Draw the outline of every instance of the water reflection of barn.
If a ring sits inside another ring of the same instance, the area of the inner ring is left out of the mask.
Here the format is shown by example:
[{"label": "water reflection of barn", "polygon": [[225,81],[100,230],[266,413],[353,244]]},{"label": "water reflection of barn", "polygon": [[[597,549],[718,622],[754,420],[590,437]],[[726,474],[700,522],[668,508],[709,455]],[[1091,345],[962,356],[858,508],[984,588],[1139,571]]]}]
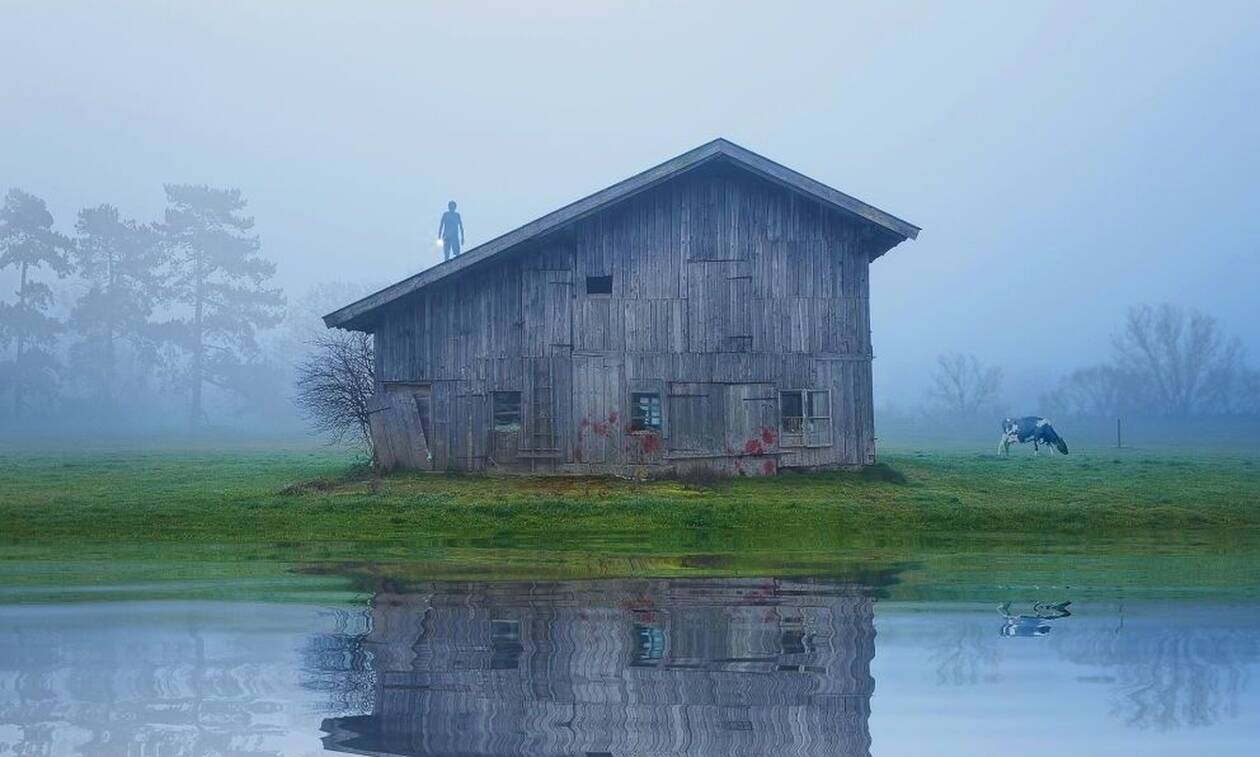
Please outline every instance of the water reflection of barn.
[{"label": "water reflection of barn", "polygon": [[852,586],[765,580],[639,581],[545,584],[447,584],[407,594],[378,594],[371,605],[372,628],[365,641],[376,671],[375,708],[370,715],[325,720],[326,747],[343,752],[409,755],[592,755],[684,754],[869,755],[874,634],[872,602]]}]

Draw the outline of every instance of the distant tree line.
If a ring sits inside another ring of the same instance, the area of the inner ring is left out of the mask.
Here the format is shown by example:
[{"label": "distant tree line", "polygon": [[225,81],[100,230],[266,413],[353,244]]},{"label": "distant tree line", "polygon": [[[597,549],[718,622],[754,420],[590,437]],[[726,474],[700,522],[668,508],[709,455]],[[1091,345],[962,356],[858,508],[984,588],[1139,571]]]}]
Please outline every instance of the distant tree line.
[{"label": "distant tree line", "polygon": [[[1040,397],[1041,412],[1050,415],[1088,417],[1148,416],[1181,419],[1210,416],[1250,416],[1260,414],[1260,372],[1249,366],[1240,339],[1226,334],[1220,323],[1210,315],[1169,304],[1133,306],[1129,309],[1122,330],[1113,337],[1110,360],[1071,371]],[[1002,413],[1002,370],[985,365],[973,355],[950,353],[940,355],[925,396],[931,411],[964,417]]]},{"label": "distant tree line", "polygon": [[1112,416],[1146,414],[1182,418],[1198,416],[1251,415],[1260,413],[1260,372],[1248,367],[1240,339],[1226,334],[1216,318],[1201,312],[1165,304],[1130,307],[1123,329],[1113,339],[1112,356],[1108,362],[1081,368],[1062,378],[1041,400],[1048,412],[1086,416]]},{"label": "distant tree line", "polygon": [[274,420],[279,406],[292,415],[294,368],[314,347],[309,344],[320,332],[318,314],[361,295],[365,287],[341,284],[318,287],[292,307],[272,281],[276,266],[263,255],[241,191],[196,185],[165,185],[167,207],[161,219],[147,222],[123,217],[115,206],[104,204],[79,211],[72,233],[59,232],[43,199],[16,188],[7,192],[0,208],[0,283],[14,282],[13,290],[0,292],[0,430],[10,434],[37,431],[43,423],[70,429],[77,420],[96,427],[198,429],[225,421],[211,412],[249,413]]},{"label": "distant tree line", "polygon": [[[203,397],[207,386],[245,397],[261,385],[258,373],[266,371],[257,340],[258,332],[281,322],[285,301],[279,289],[268,286],[276,266],[259,255],[259,242],[240,190],[169,184],[164,188],[168,205],[163,220],[146,223],[122,217],[116,207],[106,204],[80,210],[72,237],[57,231],[44,200],[18,189],[9,190],[0,209],[0,269],[16,273],[17,287],[12,300],[0,301],[0,347],[7,351],[0,363],[0,389],[7,397],[6,421],[14,425],[63,410],[67,399],[91,403],[94,414],[124,414],[137,405],[144,406],[158,379],[183,391],[188,424],[194,428],[208,422]],[[77,276],[80,291],[60,314],[55,308],[53,281]]]}]

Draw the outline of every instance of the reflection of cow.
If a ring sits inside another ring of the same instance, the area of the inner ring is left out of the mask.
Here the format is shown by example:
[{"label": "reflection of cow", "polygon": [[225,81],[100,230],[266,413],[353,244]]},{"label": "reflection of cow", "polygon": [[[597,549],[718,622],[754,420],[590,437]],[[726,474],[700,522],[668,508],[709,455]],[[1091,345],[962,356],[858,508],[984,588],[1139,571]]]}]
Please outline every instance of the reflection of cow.
[{"label": "reflection of cow", "polygon": [[1004,603],[998,607],[998,612],[1004,617],[1004,622],[1000,632],[1002,636],[1015,637],[1028,637],[1043,636],[1049,633],[1051,629],[1050,621],[1072,615],[1067,609],[1071,602],[1065,601],[1060,603],[1051,604],[1038,602],[1033,605],[1033,615],[1011,615],[1010,610],[1011,602]]},{"label": "reflection of cow", "polygon": [[998,452],[1002,454],[1009,454],[1009,446],[1013,443],[1025,443],[1032,440],[1034,446],[1034,454],[1038,453],[1040,444],[1044,444],[1055,448],[1064,455],[1068,454],[1068,447],[1049,422],[1044,418],[1036,416],[1027,416],[1015,419],[1009,418],[1004,419],[1002,428],[1003,432],[998,445]]}]

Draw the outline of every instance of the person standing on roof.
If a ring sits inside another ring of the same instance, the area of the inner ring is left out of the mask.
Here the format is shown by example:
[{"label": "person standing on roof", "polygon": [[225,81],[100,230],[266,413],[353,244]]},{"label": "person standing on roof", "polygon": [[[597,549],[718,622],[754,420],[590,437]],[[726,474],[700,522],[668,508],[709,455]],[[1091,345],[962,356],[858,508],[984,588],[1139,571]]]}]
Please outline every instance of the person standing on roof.
[{"label": "person standing on roof", "polygon": [[448,209],[441,217],[438,235],[439,240],[443,243],[444,255],[444,260],[448,261],[459,254],[464,240],[464,231],[460,215],[456,210],[457,204],[453,200],[448,203]]}]

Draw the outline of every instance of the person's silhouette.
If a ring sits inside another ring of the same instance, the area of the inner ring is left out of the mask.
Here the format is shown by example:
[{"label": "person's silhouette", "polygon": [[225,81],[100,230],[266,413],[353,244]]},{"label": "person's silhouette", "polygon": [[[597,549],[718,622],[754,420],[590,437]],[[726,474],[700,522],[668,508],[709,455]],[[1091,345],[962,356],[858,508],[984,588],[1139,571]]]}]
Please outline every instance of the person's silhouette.
[{"label": "person's silhouette", "polygon": [[448,209],[441,217],[439,227],[438,238],[443,242],[444,254],[444,260],[448,260],[460,254],[464,236],[461,216],[456,211],[457,204],[453,200],[448,203]]}]

